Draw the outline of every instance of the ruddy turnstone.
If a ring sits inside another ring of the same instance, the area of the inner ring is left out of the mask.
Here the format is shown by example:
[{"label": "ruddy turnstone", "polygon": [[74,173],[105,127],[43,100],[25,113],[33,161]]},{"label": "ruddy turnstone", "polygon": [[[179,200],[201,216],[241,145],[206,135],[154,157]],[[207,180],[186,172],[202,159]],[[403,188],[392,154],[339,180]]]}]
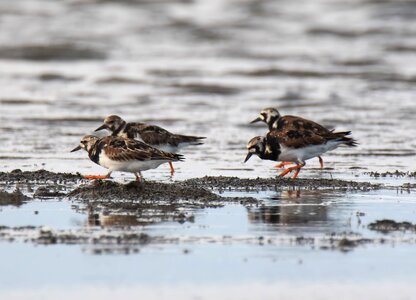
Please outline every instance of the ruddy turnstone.
[{"label": "ruddy turnstone", "polygon": [[[183,148],[192,145],[201,145],[203,144],[202,140],[206,137],[181,135],[172,133],[158,126],[144,123],[136,123],[130,122],[128,123],[120,117],[116,115],[110,115],[105,118],[103,124],[94,131],[99,131],[105,129],[111,131],[113,136],[120,136],[126,138],[136,139],[161,150],[172,153],[176,153]],[[169,164],[173,176],[174,170],[171,160]]]},{"label": "ruddy turnstone", "polygon": [[284,131],[272,130],[267,133],[266,137],[260,136],[255,137],[250,140],[247,145],[248,153],[244,162],[248,161],[252,155],[257,155],[262,159],[285,162],[285,164],[295,163],[297,166],[290,167],[282,172],[279,176],[283,177],[292,171],[296,170],[293,178],[297,177],[301,168],[305,166],[308,159],[319,156],[326,152],[334,149],[341,145],[354,146],[357,144],[355,140],[346,136],[351,132],[334,132],[330,131],[322,135],[308,130],[304,131],[296,130]]},{"label": "ruddy turnstone", "polygon": [[[344,134],[344,136],[350,134],[350,132],[344,132],[334,133],[333,130],[329,130],[321,125],[313,121],[296,116],[287,115],[282,117],[277,109],[273,108],[265,108],[260,112],[259,117],[250,122],[252,124],[261,121],[267,124],[270,131],[275,130],[281,132],[280,136],[292,135],[296,132],[303,136],[308,132],[312,133],[311,134],[323,137],[331,136],[332,133],[337,134]],[[277,168],[281,168],[287,165],[292,163],[290,162],[283,162],[275,166]],[[320,155],[318,158],[322,169],[324,167],[323,160]],[[302,139],[299,136],[298,139]]]},{"label": "ruddy turnstone", "polygon": [[86,135],[81,139],[80,144],[71,151],[72,152],[82,149],[87,151],[90,159],[97,164],[110,170],[106,175],[99,175],[83,176],[87,179],[102,179],[109,178],[113,171],[121,171],[134,173],[139,182],[142,178],[141,171],[157,168],[160,165],[167,162],[183,160],[183,156],[179,154],[169,153],[163,151],[136,140],[122,137],[108,136],[101,138],[91,135]]}]

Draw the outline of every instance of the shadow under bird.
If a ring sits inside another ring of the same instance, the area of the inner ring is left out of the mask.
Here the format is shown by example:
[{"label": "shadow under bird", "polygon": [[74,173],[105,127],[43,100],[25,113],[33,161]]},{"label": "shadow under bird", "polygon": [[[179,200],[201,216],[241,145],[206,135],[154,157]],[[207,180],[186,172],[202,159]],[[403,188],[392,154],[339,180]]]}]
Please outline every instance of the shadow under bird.
[{"label": "shadow under bird", "polygon": [[[172,133],[159,126],[136,122],[127,122],[117,115],[110,115],[105,118],[103,124],[94,131],[99,131],[105,129],[109,130],[112,134],[112,136],[117,136],[139,140],[151,146],[167,152],[176,153],[185,147],[193,145],[202,145],[204,141],[201,141],[207,137],[181,135]],[[174,170],[171,160],[169,164],[173,176]]]},{"label": "shadow under bird", "polygon": [[[267,124],[269,131],[277,131],[281,133],[279,136],[287,136],[289,139],[294,136],[299,140],[306,134],[310,133],[316,135],[324,137],[328,137],[334,134],[340,135],[344,134],[344,136],[348,135],[352,132],[340,132],[336,133],[313,121],[297,116],[288,115],[282,116],[276,108],[266,108],[262,110],[257,118],[250,122],[251,124],[262,121]],[[294,163],[289,161],[285,161],[275,166],[277,168],[281,168],[285,166]],[[325,167],[324,166],[323,160],[319,154],[318,158],[320,163],[321,168]],[[354,145],[356,145],[356,141]]]},{"label": "shadow under bird", "polygon": [[142,181],[142,176],[141,171],[144,171],[156,168],[162,164],[174,161],[183,161],[183,156],[179,154],[165,152],[139,141],[132,139],[127,139],[122,137],[108,136],[100,138],[92,135],[86,135],[81,139],[80,144],[71,151],[72,152],[82,149],[88,152],[89,158],[95,163],[110,170],[106,175],[95,175],[83,176],[87,179],[102,179],[109,178],[113,171],[121,171],[134,173],[137,181]]},{"label": "shadow under bird", "polygon": [[[342,132],[335,132],[324,127],[316,123],[299,117],[291,116],[281,117],[277,110],[273,109],[267,109],[262,111],[261,116],[253,121],[252,123],[265,120],[269,124],[271,129],[266,136],[258,136],[251,139],[247,145],[248,153],[244,162],[246,162],[253,155],[257,155],[262,159],[283,162],[275,167],[281,167],[285,165],[294,163],[296,166],[290,167],[282,172],[279,176],[284,176],[290,172],[295,171],[293,178],[297,177],[301,168],[306,165],[306,160],[310,159],[314,157],[319,157],[326,152],[333,150],[342,145],[354,147],[358,144],[354,138],[346,137],[352,133],[350,131]],[[268,114],[267,110],[271,110],[272,114]],[[270,119],[272,115],[272,122]]]}]

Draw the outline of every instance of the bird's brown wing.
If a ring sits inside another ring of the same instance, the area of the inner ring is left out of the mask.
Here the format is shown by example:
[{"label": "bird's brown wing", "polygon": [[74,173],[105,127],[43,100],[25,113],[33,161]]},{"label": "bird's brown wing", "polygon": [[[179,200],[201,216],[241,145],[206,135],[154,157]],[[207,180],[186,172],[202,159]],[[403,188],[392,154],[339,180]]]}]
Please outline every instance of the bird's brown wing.
[{"label": "bird's brown wing", "polygon": [[273,142],[277,142],[281,145],[291,148],[295,148],[295,149],[304,147],[312,145],[318,145],[323,144],[327,142],[327,138],[313,132],[309,130],[294,130],[289,128],[282,130],[276,130],[270,131],[267,135],[267,140]]},{"label": "bird's brown wing", "polygon": [[118,161],[139,160],[139,161],[154,160],[166,160],[175,161],[181,159],[181,155],[170,153],[164,152],[142,142],[136,140],[110,136],[103,139],[104,144],[103,149],[105,153],[110,159]]},{"label": "bird's brown wing", "polygon": [[293,130],[303,132],[311,131],[310,132],[323,136],[331,133],[332,131],[317,123],[310,120],[306,119],[300,117],[287,115],[280,118],[278,122],[278,126],[277,130],[281,130],[287,132]]},{"label": "bird's brown wing", "polygon": [[204,137],[190,136],[174,134],[158,126],[154,125],[150,125],[142,123],[136,123],[136,125],[131,127],[133,129],[130,129],[134,134],[135,137],[139,136],[145,143],[156,146],[160,145],[164,145],[177,146],[181,143],[185,143],[202,144],[200,140],[205,138]]},{"label": "bird's brown wing", "polygon": [[133,134],[129,134],[129,137],[140,137],[144,142],[148,144],[157,146],[158,145],[164,145],[168,144],[176,147],[180,143],[175,139],[176,135],[158,126],[154,125],[150,125],[142,123],[137,123],[128,128],[128,132]]}]

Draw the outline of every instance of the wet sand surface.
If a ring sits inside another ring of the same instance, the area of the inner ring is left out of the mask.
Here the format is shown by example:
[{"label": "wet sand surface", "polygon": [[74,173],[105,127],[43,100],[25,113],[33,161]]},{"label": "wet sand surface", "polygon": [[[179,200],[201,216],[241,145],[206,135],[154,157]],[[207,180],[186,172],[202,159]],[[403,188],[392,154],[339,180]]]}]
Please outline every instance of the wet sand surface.
[{"label": "wet sand surface", "polygon": [[[179,298],[184,299],[276,299],[333,299],[335,294],[346,299],[412,299],[416,291],[414,262],[416,211],[415,148],[416,37],[416,4],[412,1],[286,1],[136,0],[116,1],[108,0],[64,1],[23,0],[0,3],[0,140],[0,255],[4,258],[0,275],[0,299],[100,298],[151,299]],[[113,173],[113,180],[90,182],[82,180],[80,174],[105,174],[105,170],[88,160],[85,152],[69,153],[83,135],[91,133],[107,114],[119,114],[128,120],[155,123],[171,131],[208,137],[204,146],[184,149],[185,162],[175,163],[176,173],[171,178],[167,164],[144,174],[145,184],[137,185],[132,174]],[[341,148],[324,155],[325,168],[321,170],[317,159],[310,159],[297,180],[279,179],[272,163],[253,158],[243,165],[248,139],[266,132],[264,125],[248,125],[261,109],[269,106],[278,107],[282,114],[300,115],[340,131],[351,130],[360,145],[353,149]]]}]

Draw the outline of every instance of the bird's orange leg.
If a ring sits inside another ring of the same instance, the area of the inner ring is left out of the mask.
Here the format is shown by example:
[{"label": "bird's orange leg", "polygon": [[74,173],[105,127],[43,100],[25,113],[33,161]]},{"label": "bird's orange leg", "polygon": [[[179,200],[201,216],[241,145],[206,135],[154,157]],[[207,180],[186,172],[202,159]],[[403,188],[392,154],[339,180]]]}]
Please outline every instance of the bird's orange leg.
[{"label": "bird's orange leg", "polygon": [[297,178],[298,175],[301,169],[302,168],[298,168],[295,173],[293,177],[291,178],[293,179]]},{"label": "bird's orange leg", "polygon": [[281,163],[276,165],[274,168],[279,169],[287,165],[293,164],[293,162],[281,162]]},{"label": "bird's orange leg", "polygon": [[90,180],[101,179],[105,179],[110,178],[110,176],[112,172],[107,173],[109,174],[103,175],[84,175],[83,178],[86,179]]},{"label": "bird's orange leg", "polygon": [[292,171],[295,170],[297,170],[293,178],[296,178],[300,170],[304,165],[305,164],[299,164],[293,167],[291,167],[285,170],[278,176],[282,177],[286,175]]},{"label": "bird's orange leg", "polygon": [[171,176],[173,176],[175,171],[173,165],[171,161],[169,161],[170,170]]},{"label": "bird's orange leg", "polygon": [[137,172],[139,173],[134,173],[136,178],[136,181],[140,183],[143,181],[143,176],[142,178],[141,172]]},{"label": "bird's orange leg", "polygon": [[321,168],[322,170],[324,168],[324,164],[323,159],[319,156],[318,156]]}]

